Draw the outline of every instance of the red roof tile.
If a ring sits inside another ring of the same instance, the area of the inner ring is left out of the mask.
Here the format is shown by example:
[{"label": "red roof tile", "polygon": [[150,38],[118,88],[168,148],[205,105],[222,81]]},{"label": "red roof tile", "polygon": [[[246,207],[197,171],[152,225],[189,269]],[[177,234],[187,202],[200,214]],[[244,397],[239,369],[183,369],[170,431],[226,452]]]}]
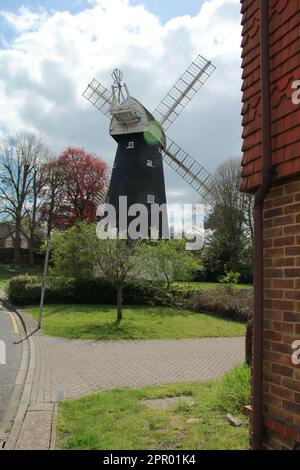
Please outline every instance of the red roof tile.
[{"label": "red roof tile", "polygon": [[[270,0],[270,77],[272,136],[272,159],[276,172],[276,179],[300,173],[300,105],[292,104],[292,82],[300,79],[300,0]],[[243,83],[242,88],[243,96],[242,101],[243,147],[242,174],[241,191],[254,191],[259,185],[262,179],[261,170],[262,166],[261,147],[261,98],[260,75],[260,61],[259,0],[241,0],[242,24],[242,55]]]}]

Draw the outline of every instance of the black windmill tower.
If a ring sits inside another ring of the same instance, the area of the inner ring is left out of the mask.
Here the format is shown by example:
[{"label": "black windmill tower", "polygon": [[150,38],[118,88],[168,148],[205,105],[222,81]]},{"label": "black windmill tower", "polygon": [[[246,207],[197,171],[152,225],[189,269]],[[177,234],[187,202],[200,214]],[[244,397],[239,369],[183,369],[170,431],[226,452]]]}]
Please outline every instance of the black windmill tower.
[{"label": "black windmill tower", "polygon": [[[166,204],[166,196],[163,165],[163,160],[167,163],[193,188],[198,192],[203,202],[209,202],[212,182],[212,175],[199,163],[173,141],[166,136],[165,132],[176,119],[214,71],[215,67],[208,61],[199,55],[174,85],[154,111],[150,113],[141,103],[130,95],[126,84],[122,82],[123,74],[116,68],[112,74],[114,82],[110,91],[94,79],[88,86],[83,95],[90,102],[111,119],[110,126],[110,134],[116,141],[118,145],[109,185],[99,195],[97,202],[105,211],[105,203],[112,204],[119,214],[119,196],[126,196],[128,207],[138,203],[147,206],[149,219],[149,232],[151,208],[152,204]],[[160,239],[166,232],[162,225],[162,219],[157,229]]]}]

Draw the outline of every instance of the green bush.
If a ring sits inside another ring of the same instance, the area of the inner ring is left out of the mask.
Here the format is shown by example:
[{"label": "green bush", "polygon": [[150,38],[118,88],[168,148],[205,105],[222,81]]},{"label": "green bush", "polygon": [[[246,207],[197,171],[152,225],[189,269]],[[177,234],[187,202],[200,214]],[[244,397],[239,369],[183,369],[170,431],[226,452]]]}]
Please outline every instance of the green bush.
[{"label": "green bush", "polygon": [[250,404],[250,368],[245,364],[241,364],[231,370],[216,383],[216,390],[214,398],[214,403],[216,408],[223,412],[236,414],[238,412],[242,412],[244,407]]},{"label": "green bush", "polygon": [[[82,279],[56,278],[48,278],[45,293],[45,302],[49,304],[58,303],[73,304],[116,304],[116,290],[111,284],[102,279]],[[172,302],[172,298],[162,286],[158,285],[153,285],[151,282],[146,281],[127,285],[124,290],[124,303],[128,305],[148,304],[149,305],[168,305]],[[10,281],[8,289],[9,301],[16,305],[22,305],[37,304],[40,299],[40,278],[36,276],[29,276],[28,275],[15,277]]]},{"label": "green bush", "polygon": [[[168,290],[164,285],[150,281],[140,281],[142,282],[127,284],[124,290],[124,304],[131,305],[152,305],[173,306],[199,312],[204,312],[239,321],[247,321],[252,315],[252,289],[236,289],[228,287],[221,287],[213,289],[206,289],[196,290],[178,285]],[[45,294],[45,302],[49,304],[59,303],[66,304],[102,304],[111,305],[116,303],[116,291],[112,284],[102,279],[78,279],[58,277],[48,277]],[[14,278],[9,282],[8,293],[10,302],[16,305],[31,305],[38,304],[40,299],[40,277],[31,275],[22,275]]]},{"label": "green bush", "polygon": [[37,291],[40,291],[40,288],[37,283],[38,281],[38,277],[25,274],[26,275],[20,275],[11,279],[9,283],[7,292],[8,294],[9,300],[13,303],[17,305],[24,305],[23,298],[26,299],[28,304],[32,302],[36,304],[36,297],[38,300],[40,293]]},{"label": "green bush", "polygon": [[232,319],[246,322],[252,317],[253,305],[253,289],[236,289],[227,286],[214,289],[203,289],[196,292],[187,293],[182,297],[181,302],[182,307],[199,312],[207,312]]},{"label": "green bush", "polygon": [[233,284],[235,285],[239,283],[241,275],[240,273],[231,271],[226,271],[225,275],[221,277],[220,282],[228,284]]}]

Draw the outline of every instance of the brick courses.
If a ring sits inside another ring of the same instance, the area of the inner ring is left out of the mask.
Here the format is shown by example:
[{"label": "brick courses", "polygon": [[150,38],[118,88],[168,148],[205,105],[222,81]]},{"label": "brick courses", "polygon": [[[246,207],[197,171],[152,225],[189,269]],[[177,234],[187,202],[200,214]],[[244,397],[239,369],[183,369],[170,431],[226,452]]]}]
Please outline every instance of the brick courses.
[{"label": "brick courses", "polygon": [[[300,240],[298,235],[300,208],[297,202],[300,198],[300,177],[295,177],[274,186],[269,193],[265,201],[264,222],[268,222],[264,229],[264,276],[265,280],[264,295],[265,302],[264,319],[264,343],[263,358],[264,362],[263,383],[263,396],[264,420],[267,431],[264,445],[265,449],[292,449],[296,442],[300,442],[300,367],[292,364],[292,342],[300,339],[300,271],[299,267],[300,245]],[[288,214],[288,219],[281,215]]]},{"label": "brick courses", "polygon": [[[264,274],[263,349],[263,415],[266,432],[263,445],[267,449],[292,449],[300,440],[300,366],[292,365],[292,343],[296,340],[300,340],[300,105],[292,104],[293,81],[300,80],[300,0],[269,0],[270,83],[271,105],[271,132],[272,162],[274,167],[273,186],[264,203]],[[260,63],[260,0],[241,0],[242,24],[242,64],[243,74],[242,97],[243,152],[241,190],[254,193],[262,182],[262,133]]]}]

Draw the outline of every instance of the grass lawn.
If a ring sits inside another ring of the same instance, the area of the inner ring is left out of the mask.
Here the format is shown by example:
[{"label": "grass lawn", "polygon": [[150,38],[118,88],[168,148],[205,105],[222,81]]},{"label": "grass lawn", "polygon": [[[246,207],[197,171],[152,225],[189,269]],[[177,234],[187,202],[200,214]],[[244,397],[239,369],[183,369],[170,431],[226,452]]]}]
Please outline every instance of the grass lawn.
[{"label": "grass lawn", "polygon": [[[241,365],[229,372],[225,377],[214,383],[202,383],[171,385],[139,389],[118,389],[103,392],[79,399],[60,403],[57,426],[58,448],[65,449],[98,450],[116,449],[125,450],[151,449],[172,450],[186,449],[201,450],[236,450],[248,448],[248,421],[242,414],[243,406],[250,402],[250,376],[248,367]],[[191,396],[195,403],[190,403],[182,397],[179,402],[170,408],[160,409],[149,409],[140,400],[168,397],[174,396]],[[226,413],[231,413],[243,423],[241,427],[231,427],[226,418]]]},{"label": "grass lawn", "polygon": [[41,272],[41,268],[39,267],[22,267],[14,268],[9,265],[4,264],[0,264],[0,288],[5,289],[5,288],[10,280],[11,279],[16,276],[22,274],[37,274]]},{"label": "grass lawn", "polygon": [[[179,287],[185,289],[191,289],[196,291],[198,290],[205,289],[224,288],[229,285],[228,284],[213,282],[176,282],[172,283],[174,287]],[[254,287],[250,284],[232,284],[233,289],[242,289]]]},{"label": "grass lawn", "polygon": [[[245,324],[200,313],[193,313],[188,311],[167,307],[136,306],[124,307],[123,320],[120,326],[115,325],[116,313],[116,307],[103,305],[45,305],[42,330],[44,334],[69,338],[101,340],[102,339],[169,339],[240,336],[245,335]],[[38,306],[25,307],[36,319],[38,314]]]}]

